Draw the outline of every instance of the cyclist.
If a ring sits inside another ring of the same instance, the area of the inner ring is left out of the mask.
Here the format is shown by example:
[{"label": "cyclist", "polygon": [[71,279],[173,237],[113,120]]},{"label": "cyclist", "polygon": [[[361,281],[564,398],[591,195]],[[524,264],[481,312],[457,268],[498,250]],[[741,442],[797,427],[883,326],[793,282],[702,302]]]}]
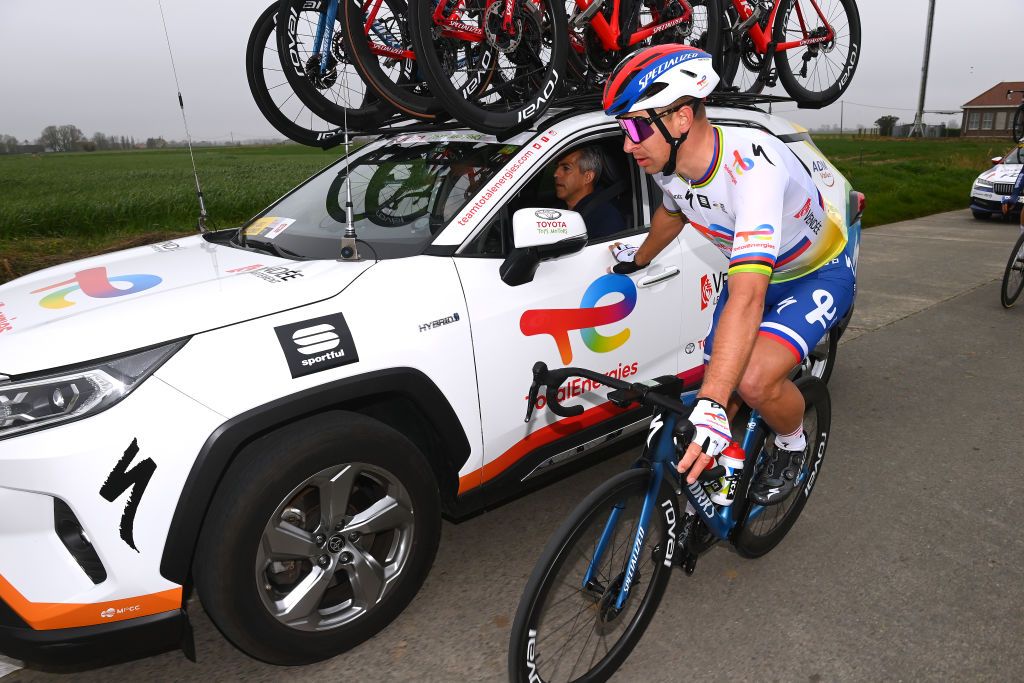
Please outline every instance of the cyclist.
[{"label": "cyclist", "polygon": [[787,375],[850,309],[856,285],[852,259],[844,251],[848,241],[844,219],[826,202],[799,159],[776,137],[753,128],[724,128],[709,123],[703,100],[720,82],[708,53],[679,44],[645,48],[624,59],[608,77],[602,102],[605,113],[618,119],[625,135],[624,148],[663,189],[663,202],[653,215],[649,233],[639,248],[617,243],[611,246],[617,272],[625,274],[647,267],[689,222],[729,259],[728,276],[704,347],[707,370],[691,420],[698,432],[678,465],[690,484],[731,439],[728,419],[740,406],[733,392],[758,411],[777,435],[771,459],[751,488],[751,496],[762,505],[780,502],[792,491],[807,448],[803,428],[804,400]]}]

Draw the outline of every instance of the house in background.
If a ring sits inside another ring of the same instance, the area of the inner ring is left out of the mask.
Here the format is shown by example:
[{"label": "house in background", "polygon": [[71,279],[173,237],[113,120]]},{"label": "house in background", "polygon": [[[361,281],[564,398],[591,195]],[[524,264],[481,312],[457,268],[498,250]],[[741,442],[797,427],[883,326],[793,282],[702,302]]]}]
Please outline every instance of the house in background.
[{"label": "house in background", "polygon": [[[1015,113],[1024,95],[1024,80],[1013,82],[1001,82],[963,105],[963,117],[961,135],[965,137],[1004,137],[1010,134]],[[1017,91],[1008,100],[1007,91]]]}]

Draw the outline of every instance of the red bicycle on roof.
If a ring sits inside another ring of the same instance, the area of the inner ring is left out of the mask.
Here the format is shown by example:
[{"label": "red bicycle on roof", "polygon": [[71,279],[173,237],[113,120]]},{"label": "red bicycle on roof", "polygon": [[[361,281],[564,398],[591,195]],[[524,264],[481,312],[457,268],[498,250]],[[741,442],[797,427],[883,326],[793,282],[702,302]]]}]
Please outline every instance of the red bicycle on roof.
[{"label": "red bicycle on roof", "polygon": [[726,19],[721,50],[721,75],[725,83],[742,92],[757,93],[780,82],[787,93],[803,107],[819,108],[835,102],[848,87],[859,62],[861,33],[859,14],[854,0],[724,0]]}]

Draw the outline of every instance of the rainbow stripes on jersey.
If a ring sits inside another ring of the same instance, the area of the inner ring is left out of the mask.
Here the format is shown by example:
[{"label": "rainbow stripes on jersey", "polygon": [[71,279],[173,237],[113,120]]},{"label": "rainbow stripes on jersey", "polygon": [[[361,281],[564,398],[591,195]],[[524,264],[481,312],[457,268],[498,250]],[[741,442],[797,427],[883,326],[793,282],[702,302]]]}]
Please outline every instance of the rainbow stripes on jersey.
[{"label": "rainbow stripes on jersey", "polygon": [[719,127],[713,126],[714,138],[713,156],[708,168],[702,177],[694,180],[690,186],[695,189],[700,189],[705,187],[713,181],[720,167],[722,159],[722,151],[724,144],[722,131]]}]

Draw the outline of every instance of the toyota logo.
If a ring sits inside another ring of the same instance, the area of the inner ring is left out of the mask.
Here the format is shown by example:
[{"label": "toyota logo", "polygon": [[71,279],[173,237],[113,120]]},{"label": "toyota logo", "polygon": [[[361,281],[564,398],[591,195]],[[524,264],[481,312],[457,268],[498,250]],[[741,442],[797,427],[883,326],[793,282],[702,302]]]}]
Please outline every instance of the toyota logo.
[{"label": "toyota logo", "polygon": [[328,550],[333,553],[339,552],[344,546],[345,541],[342,536],[338,535],[331,537],[328,542]]},{"label": "toyota logo", "polygon": [[562,215],[560,211],[549,209],[542,209],[535,211],[535,217],[545,220],[554,220],[560,218]]}]

